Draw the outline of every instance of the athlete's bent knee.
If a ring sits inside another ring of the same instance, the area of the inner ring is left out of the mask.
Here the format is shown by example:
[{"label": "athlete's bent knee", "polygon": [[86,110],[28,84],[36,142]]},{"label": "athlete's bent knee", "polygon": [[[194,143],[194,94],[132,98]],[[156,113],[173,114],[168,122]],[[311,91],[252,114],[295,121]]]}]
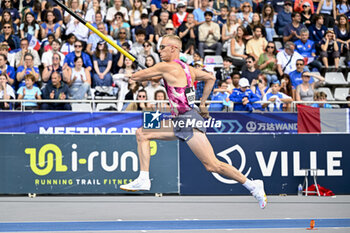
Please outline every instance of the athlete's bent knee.
[{"label": "athlete's bent knee", "polygon": [[140,142],[144,141],[149,140],[147,136],[148,136],[147,133],[144,132],[142,128],[140,128],[136,130],[136,138],[138,142]]},{"label": "athlete's bent knee", "polygon": [[223,163],[219,161],[214,161],[216,162],[208,163],[204,163],[204,165],[207,171],[209,172],[213,172],[221,174],[224,169]]}]

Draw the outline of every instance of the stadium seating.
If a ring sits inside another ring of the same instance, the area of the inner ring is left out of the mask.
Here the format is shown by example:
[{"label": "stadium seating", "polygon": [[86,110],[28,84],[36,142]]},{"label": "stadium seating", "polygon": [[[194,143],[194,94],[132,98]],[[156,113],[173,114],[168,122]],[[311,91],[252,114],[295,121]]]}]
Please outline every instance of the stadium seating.
[{"label": "stadium seating", "polygon": [[325,87],[320,87],[322,88],[318,88],[317,91],[321,92],[321,91],[325,93],[326,95],[327,93],[327,100],[330,101],[334,101],[334,98],[332,93],[330,89],[331,88]]},{"label": "stadium seating", "polygon": [[345,81],[344,75],[340,72],[327,72],[325,75],[325,80],[326,84],[331,85],[346,85],[349,83]]},{"label": "stadium seating", "polygon": [[334,95],[335,100],[345,101],[347,96],[349,95],[350,88],[335,88]]}]

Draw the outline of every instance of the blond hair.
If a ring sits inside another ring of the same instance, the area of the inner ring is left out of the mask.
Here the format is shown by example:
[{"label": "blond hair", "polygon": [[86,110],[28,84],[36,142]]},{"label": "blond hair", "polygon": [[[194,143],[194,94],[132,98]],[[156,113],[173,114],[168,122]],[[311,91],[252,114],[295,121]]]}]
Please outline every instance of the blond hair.
[{"label": "blond hair", "polygon": [[165,35],[164,37],[163,35],[163,40],[166,39],[167,39],[173,42],[177,45],[179,50],[181,51],[182,46],[182,42],[180,38],[178,37],[180,36],[174,35]]}]

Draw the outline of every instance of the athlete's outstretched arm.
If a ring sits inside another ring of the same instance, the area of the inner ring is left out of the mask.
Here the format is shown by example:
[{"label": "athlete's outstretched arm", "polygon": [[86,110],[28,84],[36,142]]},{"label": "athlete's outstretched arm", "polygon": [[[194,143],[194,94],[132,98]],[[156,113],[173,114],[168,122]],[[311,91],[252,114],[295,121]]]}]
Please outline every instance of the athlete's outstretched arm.
[{"label": "athlete's outstretched arm", "polygon": [[215,83],[216,78],[210,73],[197,69],[190,67],[191,71],[194,72],[195,76],[195,80],[202,81],[206,82],[205,83],[200,105],[205,107],[205,103],[211,92]]},{"label": "athlete's outstretched arm", "polygon": [[164,62],[162,62],[157,64],[152,67],[148,68],[147,69],[138,71],[132,74],[132,75],[130,78],[135,81],[141,82],[143,81],[154,80],[158,80],[162,78],[163,78],[163,74],[167,71],[167,64]]}]

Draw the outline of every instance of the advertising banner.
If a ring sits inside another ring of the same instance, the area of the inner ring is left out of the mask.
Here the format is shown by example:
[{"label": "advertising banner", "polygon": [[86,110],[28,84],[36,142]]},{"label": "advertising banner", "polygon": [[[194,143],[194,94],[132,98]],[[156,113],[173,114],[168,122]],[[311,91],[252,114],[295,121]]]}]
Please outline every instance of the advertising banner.
[{"label": "advertising banner", "polygon": [[[132,135],[95,136],[91,135],[0,135],[0,194],[46,193],[55,194],[61,193],[74,194],[80,193],[84,194],[119,193],[127,193],[119,189],[120,185],[129,183],[137,177],[140,171],[137,150],[136,136]],[[151,193],[179,193],[178,169],[178,142],[151,141],[151,166],[150,177],[152,181]]]},{"label": "advertising banner", "polygon": [[[143,125],[143,113],[139,112],[96,112],[92,113],[80,112],[39,112],[0,112],[0,119],[7,123],[0,126],[0,133],[50,134],[94,134],[98,135],[113,134],[134,134],[137,129]],[[231,112],[229,113],[223,112],[221,113],[211,113],[212,120],[214,119],[221,122],[219,127],[215,124],[208,128],[208,133],[297,133],[297,113],[245,113]]]},{"label": "advertising banner", "polygon": [[[218,159],[227,163],[232,164],[248,178],[259,179],[264,180],[265,185],[265,189],[268,194],[297,194],[297,189],[299,184],[303,184],[305,173],[304,169],[318,169],[317,176],[317,180],[318,184],[333,191],[336,194],[350,194],[350,185],[348,185],[350,177],[350,135],[319,135],[315,134],[307,135],[290,135],[280,134],[278,135],[209,135],[208,138],[212,145],[215,153]],[[248,192],[243,186],[232,180],[214,173],[207,172],[204,167],[191,151],[186,143],[180,142],[180,170],[181,194],[248,194]],[[313,184],[312,176],[309,176],[309,185]]]}]

